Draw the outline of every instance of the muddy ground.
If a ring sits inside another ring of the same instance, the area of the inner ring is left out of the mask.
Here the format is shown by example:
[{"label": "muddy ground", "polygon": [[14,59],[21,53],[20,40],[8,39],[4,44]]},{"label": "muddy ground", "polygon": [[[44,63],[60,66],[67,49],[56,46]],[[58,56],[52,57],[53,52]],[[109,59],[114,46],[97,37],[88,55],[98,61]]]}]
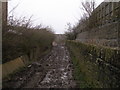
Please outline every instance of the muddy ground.
[{"label": "muddy ground", "polygon": [[73,75],[73,66],[71,62],[69,53],[67,49],[64,45],[56,45],[58,46],[54,46],[51,52],[43,58],[39,60],[36,62],[34,62],[26,67],[25,69],[17,73],[9,80],[3,81],[3,87],[16,88],[74,88],[76,87],[76,83],[74,79],[72,73]]}]

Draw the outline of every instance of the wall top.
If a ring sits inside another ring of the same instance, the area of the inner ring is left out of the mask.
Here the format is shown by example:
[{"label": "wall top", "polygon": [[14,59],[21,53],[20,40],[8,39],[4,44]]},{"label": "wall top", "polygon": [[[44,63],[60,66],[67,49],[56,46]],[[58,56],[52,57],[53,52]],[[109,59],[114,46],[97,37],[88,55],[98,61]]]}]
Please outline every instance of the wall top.
[{"label": "wall top", "polygon": [[104,0],[104,2],[120,2],[120,0]]},{"label": "wall top", "polygon": [[0,0],[0,2],[7,2],[12,0]]}]

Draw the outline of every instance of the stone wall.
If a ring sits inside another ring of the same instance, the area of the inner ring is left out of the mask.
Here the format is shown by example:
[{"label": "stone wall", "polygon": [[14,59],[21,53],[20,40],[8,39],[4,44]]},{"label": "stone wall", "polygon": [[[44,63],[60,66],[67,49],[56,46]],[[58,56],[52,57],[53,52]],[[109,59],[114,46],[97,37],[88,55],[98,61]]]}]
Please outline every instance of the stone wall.
[{"label": "stone wall", "polygon": [[[107,47],[98,46],[87,44],[82,43],[74,41],[69,41],[68,40],[67,45],[71,53],[71,55],[73,63],[75,63],[74,67],[77,67],[77,76],[79,76],[81,73],[85,78],[86,83],[88,83],[91,87],[96,88],[114,88],[118,87],[120,88],[120,57],[120,50],[116,49],[106,48]],[[81,77],[77,77],[80,78],[82,78]],[[78,73],[81,72],[80,74]]]},{"label": "stone wall", "polygon": [[79,24],[80,29],[78,30],[83,31],[78,35],[76,40],[79,41],[87,43],[100,45],[112,47],[120,47],[120,1],[116,2],[103,2],[94,10],[93,11],[91,15],[86,22],[89,22],[88,24],[86,23],[86,27],[80,27],[84,25],[83,24]]},{"label": "stone wall", "polygon": [[114,47],[118,47],[118,39],[120,38],[118,34],[120,29],[119,26],[119,22],[114,22],[109,24],[96,28],[95,28],[91,30],[83,32],[78,35],[76,40],[79,41],[92,44],[100,45]]}]

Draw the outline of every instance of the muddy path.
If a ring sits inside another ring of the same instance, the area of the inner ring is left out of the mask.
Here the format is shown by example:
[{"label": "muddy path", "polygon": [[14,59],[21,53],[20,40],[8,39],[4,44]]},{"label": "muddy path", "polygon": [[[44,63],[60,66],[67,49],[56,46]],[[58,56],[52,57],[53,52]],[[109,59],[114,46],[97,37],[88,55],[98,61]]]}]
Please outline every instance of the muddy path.
[{"label": "muddy path", "polygon": [[10,80],[3,81],[3,87],[20,88],[75,88],[76,86],[76,84],[74,80],[72,75],[73,69],[72,63],[71,62],[69,53],[67,49],[64,45],[58,45],[54,47],[53,47],[52,51],[47,55],[45,57],[41,59],[36,62],[34,62],[26,67],[25,69],[20,72],[16,73]]}]

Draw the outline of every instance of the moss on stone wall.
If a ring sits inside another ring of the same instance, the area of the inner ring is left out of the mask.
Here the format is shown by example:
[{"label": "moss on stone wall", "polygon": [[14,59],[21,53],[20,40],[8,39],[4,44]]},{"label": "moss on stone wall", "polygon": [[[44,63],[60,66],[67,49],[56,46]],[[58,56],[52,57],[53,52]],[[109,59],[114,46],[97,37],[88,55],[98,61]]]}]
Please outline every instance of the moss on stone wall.
[{"label": "moss on stone wall", "polygon": [[[74,71],[77,72],[75,73],[79,72],[81,73],[76,74],[77,76],[74,76],[80,78],[79,76],[77,75],[81,75],[80,74],[84,75],[84,80],[87,84],[87,86],[92,87],[99,88],[104,87],[120,87],[120,56],[120,50],[114,49],[98,46],[87,44],[82,43],[74,41],[67,41],[67,43],[66,43],[71,53],[71,58],[72,56],[73,63],[77,63],[77,64],[73,66],[78,67],[80,68]],[[80,80],[82,79],[78,79]]]}]

